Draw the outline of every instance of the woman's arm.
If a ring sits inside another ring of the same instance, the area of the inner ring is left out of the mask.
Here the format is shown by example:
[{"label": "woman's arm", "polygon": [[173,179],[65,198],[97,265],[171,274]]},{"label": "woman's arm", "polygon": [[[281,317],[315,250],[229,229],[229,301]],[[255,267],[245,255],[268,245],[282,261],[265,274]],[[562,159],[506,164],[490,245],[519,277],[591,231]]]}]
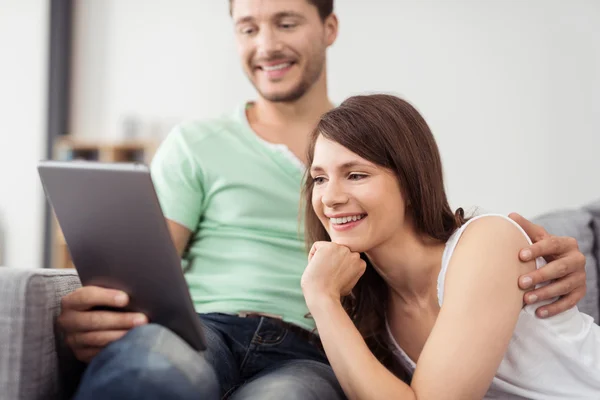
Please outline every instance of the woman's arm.
[{"label": "woman's arm", "polygon": [[415,394],[411,388],[388,371],[373,355],[339,301],[328,296],[307,298],[307,303],[315,322],[328,359],[342,388],[350,400],[379,399],[383,400],[402,399],[416,399]]},{"label": "woman's arm", "polygon": [[503,357],[514,329],[522,303],[522,293],[515,283],[517,277],[527,269],[535,268],[533,261],[526,265],[519,261],[516,255],[521,247],[527,244],[525,237],[512,223],[499,217],[486,217],[472,223],[465,231],[451,261],[446,279],[444,303],[434,327],[419,358],[411,386],[406,385],[383,367],[372,354],[335,296],[321,295],[317,292],[305,291],[308,306],[315,321],[328,358],[340,383],[350,399],[435,399],[444,398],[479,399],[484,396]]},{"label": "woman's arm", "polygon": [[433,329],[421,353],[411,384],[421,398],[443,398],[480,399],[485,395],[503,357],[513,333],[522,305],[523,292],[514,284],[519,275],[535,269],[535,260],[524,264],[517,258],[518,250],[528,244],[526,238],[513,223],[501,217],[492,216],[479,219],[466,228],[455,250],[446,275],[443,304]]},{"label": "woman's arm", "polygon": [[[405,398],[412,398],[410,388],[394,376],[373,356],[360,334],[342,306],[340,297],[348,294],[365,271],[366,265],[358,253],[353,253],[346,247],[330,242],[316,242],[309,254],[309,262],[300,281],[307,305],[315,322],[327,356],[344,391],[350,399],[391,399],[405,391]],[[376,382],[377,390],[371,384]]]}]

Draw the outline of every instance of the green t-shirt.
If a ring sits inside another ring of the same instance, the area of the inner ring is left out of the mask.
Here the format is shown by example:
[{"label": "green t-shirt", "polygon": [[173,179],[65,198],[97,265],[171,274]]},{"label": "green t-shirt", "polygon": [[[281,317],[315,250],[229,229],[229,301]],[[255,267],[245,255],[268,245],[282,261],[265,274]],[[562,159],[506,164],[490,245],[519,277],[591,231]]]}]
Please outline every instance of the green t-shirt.
[{"label": "green t-shirt", "polygon": [[266,143],[253,132],[246,118],[244,107],[240,107],[235,113],[212,120],[181,123],[168,135],[158,148],[151,165],[152,178],[165,217],[185,226],[193,232],[189,248],[183,258],[188,268],[185,275],[196,310],[200,313],[214,312],[235,313],[242,311],[256,311],[280,315],[288,322],[310,329],[314,328],[313,320],[304,317],[308,311],[300,287],[300,278],[307,263],[302,226],[299,219],[301,186],[304,171],[285,154]]}]

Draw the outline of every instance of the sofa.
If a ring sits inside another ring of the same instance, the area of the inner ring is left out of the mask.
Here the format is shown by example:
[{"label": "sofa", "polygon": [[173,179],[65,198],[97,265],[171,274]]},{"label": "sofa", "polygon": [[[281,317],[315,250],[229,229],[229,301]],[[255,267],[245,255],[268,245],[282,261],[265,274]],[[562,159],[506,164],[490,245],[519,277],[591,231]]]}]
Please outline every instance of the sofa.
[{"label": "sofa", "polygon": [[[75,391],[85,366],[76,359],[65,344],[64,339],[55,322],[60,310],[60,298],[81,285],[75,270],[32,269],[0,266],[0,400],[40,400],[69,399]],[[581,251],[586,255],[587,285],[587,295],[579,304],[580,311],[590,315],[598,322],[600,314],[599,284],[600,240],[600,200],[590,205],[576,209],[561,210],[536,217],[533,221],[545,227],[550,233],[561,236],[571,236],[577,238]]]}]

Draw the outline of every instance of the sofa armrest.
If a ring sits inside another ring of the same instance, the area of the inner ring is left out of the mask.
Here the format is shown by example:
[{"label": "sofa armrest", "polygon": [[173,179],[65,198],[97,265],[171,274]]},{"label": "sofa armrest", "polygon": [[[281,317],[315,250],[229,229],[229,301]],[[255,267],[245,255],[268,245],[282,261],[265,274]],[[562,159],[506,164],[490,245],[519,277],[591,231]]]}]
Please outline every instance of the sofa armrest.
[{"label": "sofa armrest", "polygon": [[0,385],[2,398],[31,400],[38,399],[61,399],[68,398],[76,385],[83,367],[75,358],[65,345],[55,325],[55,321],[60,311],[60,298],[80,286],[80,282],[75,270],[31,269],[0,267]]}]

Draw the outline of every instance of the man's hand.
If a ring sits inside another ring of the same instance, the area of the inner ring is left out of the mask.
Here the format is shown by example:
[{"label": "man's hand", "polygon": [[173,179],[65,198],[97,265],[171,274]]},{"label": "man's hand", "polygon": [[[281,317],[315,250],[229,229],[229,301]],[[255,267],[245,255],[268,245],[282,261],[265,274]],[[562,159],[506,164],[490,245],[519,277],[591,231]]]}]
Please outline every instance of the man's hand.
[{"label": "man's hand", "polygon": [[560,296],[558,300],[536,310],[536,315],[543,318],[555,315],[574,307],[586,294],[586,286],[585,257],[579,250],[577,242],[573,237],[558,237],[550,234],[542,227],[533,223],[516,213],[512,213],[508,216],[519,224],[525,231],[532,241],[532,245],[520,251],[519,256],[522,261],[527,261],[540,257],[545,258],[548,263],[544,267],[519,277],[519,286],[523,289],[530,289],[543,282],[555,281],[541,288],[527,292],[524,297],[525,303],[530,304]]},{"label": "man's hand", "polygon": [[125,293],[115,290],[91,286],[87,286],[78,289],[62,298],[61,305],[61,313],[58,318],[58,324],[65,334],[67,343],[79,360],[87,363],[106,346],[124,336],[131,328],[147,323],[147,318],[144,314],[113,311],[103,311],[93,310],[93,308],[100,307],[122,308],[127,305],[129,299]]}]

